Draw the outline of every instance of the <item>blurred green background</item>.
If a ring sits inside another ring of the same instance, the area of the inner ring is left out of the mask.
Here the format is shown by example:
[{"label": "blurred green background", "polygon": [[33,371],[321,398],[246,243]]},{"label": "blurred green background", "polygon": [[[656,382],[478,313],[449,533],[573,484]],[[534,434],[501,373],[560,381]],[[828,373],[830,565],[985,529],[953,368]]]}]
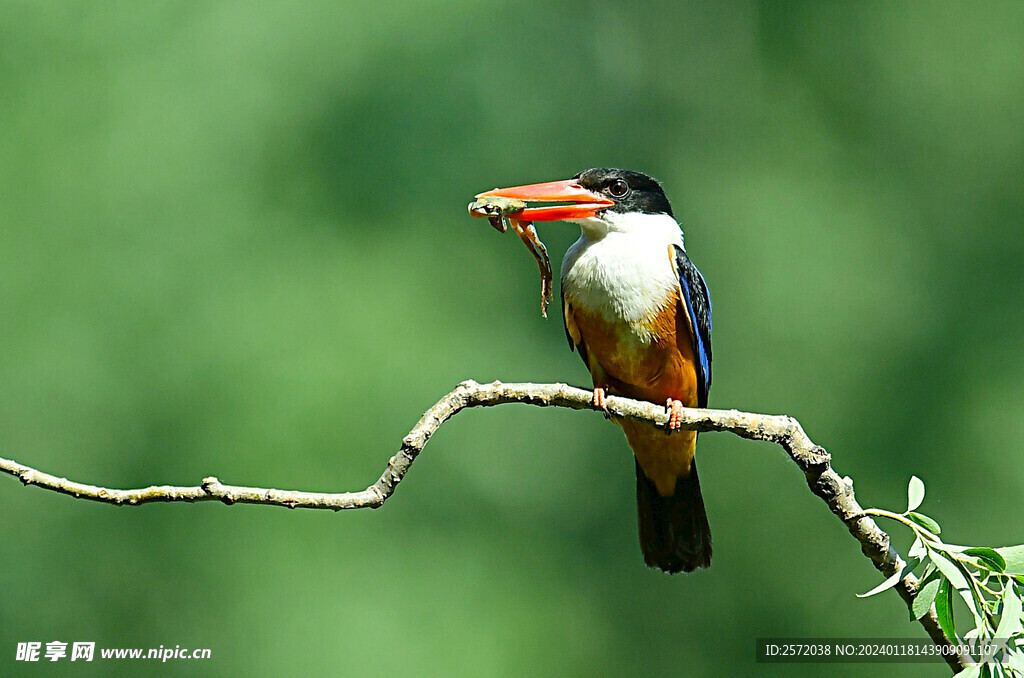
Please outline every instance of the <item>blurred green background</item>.
[{"label": "blurred green background", "polygon": [[[924,510],[941,521],[951,541],[995,545],[1021,542],[1024,298],[1024,8],[1018,3],[691,3],[535,2],[61,2],[3,2],[0,31],[0,454],[60,475],[113,487],[195,483],[211,473],[231,483],[330,491],[361,489],[374,480],[420,414],[462,379],[590,383],[582,364],[566,347],[558,312],[539,318],[537,267],[518,242],[464,213],[472,194],[495,186],[559,179],[596,164],[637,168],[662,179],[716,303],[713,406],[795,415],[855,483],[862,503],[901,509],[911,473],[928,484]],[[644,568],[636,539],[633,464],[620,431],[595,414],[508,406],[462,413],[439,432],[383,510],[335,513],[212,504],[114,508],[0,481],[0,674],[343,675],[364,672],[401,676],[948,675],[943,665],[754,665],[754,638],[761,636],[924,637],[895,594],[855,599],[882,579],[780,450],[717,433],[700,439],[701,474],[717,552],[711,570],[673,578]],[[212,661],[14,664],[17,641],[94,641],[101,647],[209,646]],[[576,227],[552,223],[540,231],[556,258],[578,236]]]}]

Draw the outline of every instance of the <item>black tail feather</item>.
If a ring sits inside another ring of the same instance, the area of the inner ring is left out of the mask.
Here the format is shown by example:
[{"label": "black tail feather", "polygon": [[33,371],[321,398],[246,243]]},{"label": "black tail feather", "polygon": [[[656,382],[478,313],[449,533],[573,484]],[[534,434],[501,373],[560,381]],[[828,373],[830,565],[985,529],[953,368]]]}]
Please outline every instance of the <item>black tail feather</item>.
[{"label": "black tail feather", "polygon": [[691,477],[678,479],[674,494],[666,497],[660,496],[653,482],[649,480],[639,464],[636,465],[638,515],[640,544],[646,564],[669,573],[687,572],[710,566],[712,551],[712,539],[699,484],[695,459],[691,468]]}]

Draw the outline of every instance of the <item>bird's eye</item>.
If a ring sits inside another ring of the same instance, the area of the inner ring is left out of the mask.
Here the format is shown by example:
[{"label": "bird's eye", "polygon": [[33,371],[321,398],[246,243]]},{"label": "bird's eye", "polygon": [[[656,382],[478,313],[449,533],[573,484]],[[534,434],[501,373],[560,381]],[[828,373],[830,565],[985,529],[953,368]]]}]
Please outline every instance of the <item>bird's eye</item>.
[{"label": "bird's eye", "polygon": [[628,184],[623,179],[619,179],[610,184],[606,189],[609,195],[615,198],[622,198],[630,191]]}]

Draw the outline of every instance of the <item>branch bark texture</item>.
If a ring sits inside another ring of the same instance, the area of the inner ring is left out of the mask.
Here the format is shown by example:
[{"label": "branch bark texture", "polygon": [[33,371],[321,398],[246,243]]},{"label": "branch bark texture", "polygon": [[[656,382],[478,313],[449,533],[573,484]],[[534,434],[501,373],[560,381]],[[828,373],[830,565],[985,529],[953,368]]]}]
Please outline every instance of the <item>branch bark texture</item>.
[{"label": "branch bark texture", "polygon": [[[466,380],[432,406],[403,440],[400,450],[392,457],[380,478],[364,490],[339,493],[318,493],[222,484],[216,477],[205,477],[199,486],[153,486],[136,489],[112,489],[71,481],[0,457],[0,471],[17,477],[26,485],[31,485],[80,498],[117,505],[137,505],[154,502],[185,502],[220,501],[226,504],[245,503],[300,508],[336,510],[380,507],[392,495],[434,432],[446,421],[465,408],[516,403],[592,410],[592,392],[564,384],[500,383],[481,384]],[[839,476],[832,468],[830,454],[808,438],[799,422],[789,416],[754,414],[736,410],[683,409],[682,428],[704,432],[726,431],[747,439],[764,441],[780,445],[804,474],[811,492],[822,499],[860,543],[863,553],[886,578],[898,572],[905,564],[890,544],[890,537],[870,517],[866,517],[855,497],[851,478]],[[663,406],[609,395],[606,408],[612,417],[643,421],[663,428],[669,419]],[[950,645],[939,626],[934,607],[919,622],[937,645]],[[909,573],[895,588],[909,607],[918,591],[918,578]],[[951,653],[946,661],[956,672],[967,666],[971,659]]]}]

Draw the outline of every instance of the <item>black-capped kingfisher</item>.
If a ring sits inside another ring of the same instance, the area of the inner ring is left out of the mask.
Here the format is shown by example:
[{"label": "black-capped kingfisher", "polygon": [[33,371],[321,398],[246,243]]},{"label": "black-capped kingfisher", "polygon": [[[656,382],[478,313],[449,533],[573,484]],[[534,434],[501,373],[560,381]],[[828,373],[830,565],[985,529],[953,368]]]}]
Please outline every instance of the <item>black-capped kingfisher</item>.
[{"label": "black-capped kingfisher", "polygon": [[514,217],[523,221],[567,221],[581,226],[581,236],[566,252],[561,269],[561,288],[564,324],[570,347],[578,350],[593,379],[593,405],[603,408],[606,393],[663,404],[671,414],[667,432],[644,423],[618,420],[635,455],[640,543],[646,564],[670,573],[688,572],[711,565],[712,542],[694,459],[697,432],[679,430],[682,407],[706,407],[711,379],[711,302],[704,278],[686,254],[682,232],[660,183],[641,172],[594,167],[566,180],[497,189],[476,196],[511,198],[529,202],[555,202],[555,206],[529,207]]}]

